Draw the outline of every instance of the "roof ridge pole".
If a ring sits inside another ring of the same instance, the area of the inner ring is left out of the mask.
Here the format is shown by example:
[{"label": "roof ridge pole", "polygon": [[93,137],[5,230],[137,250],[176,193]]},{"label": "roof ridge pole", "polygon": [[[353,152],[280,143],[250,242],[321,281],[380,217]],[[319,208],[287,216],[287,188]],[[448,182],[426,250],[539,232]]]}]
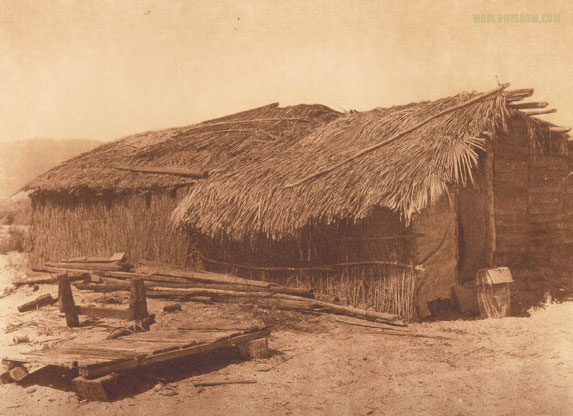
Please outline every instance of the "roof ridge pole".
[{"label": "roof ridge pole", "polygon": [[388,144],[413,131],[421,127],[436,118],[478,102],[492,95],[494,95],[502,91],[510,85],[508,82],[494,89],[479,95],[465,102],[443,110],[421,121],[415,125],[392,136],[386,140],[382,141],[364,149],[353,155],[330,167],[318,171],[290,184],[285,184],[282,189],[292,188],[308,181],[329,173],[350,162],[364,155]]}]

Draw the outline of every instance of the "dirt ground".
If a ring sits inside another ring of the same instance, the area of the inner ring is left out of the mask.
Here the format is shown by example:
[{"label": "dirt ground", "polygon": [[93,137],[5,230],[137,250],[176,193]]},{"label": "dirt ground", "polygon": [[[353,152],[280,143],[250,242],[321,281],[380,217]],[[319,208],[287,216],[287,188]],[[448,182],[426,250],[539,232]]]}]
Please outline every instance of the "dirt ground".
[{"label": "dirt ground", "polygon": [[[158,315],[151,330],[213,320],[236,322],[264,323],[273,326],[269,342],[273,355],[267,359],[242,361],[233,353],[205,356],[190,363],[154,369],[132,375],[124,384],[119,399],[110,403],[79,401],[70,388],[66,374],[39,367],[21,384],[5,384],[0,389],[0,413],[14,415],[157,415],[161,414],[180,415],[456,415],[573,415],[573,303],[554,304],[531,312],[529,318],[507,318],[495,320],[464,320],[414,324],[408,327],[385,330],[354,326],[339,322],[332,316],[267,311],[234,305],[184,303],[182,311],[168,314],[161,310],[166,301],[148,300],[149,311]],[[0,298],[0,356],[54,345],[105,338],[118,321],[102,320],[77,329],[68,329],[56,305],[20,314],[16,306],[44,293],[57,294],[55,285],[41,285],[37,291],[27,286]],[[0,291],[14,279],[21,278],[23,255],[16,253],[0,256]],[[83,292],[76,295],[80,303],[106,304],[126,299],[127,294],[119,296]],[[193,382],[214,378],[255,380],[253,384],[235,384],[197,388]],[[13,337],[24,335],[29,336],[31,343],[13,344]]]}]

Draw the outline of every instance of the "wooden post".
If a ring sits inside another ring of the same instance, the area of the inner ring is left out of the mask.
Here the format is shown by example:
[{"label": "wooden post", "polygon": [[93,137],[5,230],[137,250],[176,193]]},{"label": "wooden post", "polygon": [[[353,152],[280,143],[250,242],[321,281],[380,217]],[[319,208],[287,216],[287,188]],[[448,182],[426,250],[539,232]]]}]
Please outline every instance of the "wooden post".
[{"label": "wooden post", "polygon": [[493,143],[490,138],[487,142],[485,151],[483,164],[484,172],[484,191],[486,199],[485,206],[485,231],[484,254],[484,262],[487,267],[494,267],[494,254],[496,250],[496,234],[495,211],[494,186],[494,148]]},{"label": "wooden post", "polygon": [[129,309],[132,314],[132,320],[140,320],[145,319],[148,315],[147,307],[146,302],[144,281],[140,278],[136,278],[131,280]]},{"label": "wooden post", "polygon": [[256,339],[254,340],[248,341],[237,346],[240,354],[242,358],[247,359],[252,359],[267,358],[269,354],[268,341],[268,337]]},{"label": "wooden post", "polygon": [[69,279],[67,274],[58,275],[58,299],[60,307],[60,311],[65,312],[66,322],[67,326],[71,328],[79,326],[79,321]]},{"label": "wooden post", "polygon": [[97,401],[111,401],[116,396],[118,388],[118,374],[113,373],[91,380],[80,376],[73,379],[72,384],[80,400]]}]

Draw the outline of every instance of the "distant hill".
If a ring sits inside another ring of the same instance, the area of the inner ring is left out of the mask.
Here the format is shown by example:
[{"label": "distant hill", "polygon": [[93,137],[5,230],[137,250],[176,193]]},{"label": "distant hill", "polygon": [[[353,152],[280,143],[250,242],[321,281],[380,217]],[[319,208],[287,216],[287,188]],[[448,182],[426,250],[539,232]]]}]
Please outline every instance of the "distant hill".
[{"label": "distant hill", "polygon": [[17,192],[27,183],[42,173],[72,157],[92,149],[105,143],[97,140],[75,139],[65,139],[36,138],[7,142],[0,142],[0,202]]}]

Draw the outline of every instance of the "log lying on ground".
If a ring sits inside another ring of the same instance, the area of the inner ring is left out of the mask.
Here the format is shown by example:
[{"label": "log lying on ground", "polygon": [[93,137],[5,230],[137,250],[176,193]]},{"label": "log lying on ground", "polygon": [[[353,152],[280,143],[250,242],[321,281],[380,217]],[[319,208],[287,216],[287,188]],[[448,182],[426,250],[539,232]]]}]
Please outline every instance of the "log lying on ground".
[{"label": "log lying on ground", "polygon": [[182,307],[180,303],[173,303],[175,304],[170,304],[163,307],[163,311],[166,312],[173,312],[182,310]]},{"label": "log lying on ground", "polygon": [[53,298],[49,293],[44,295],[40,296],[33,300],[29,302],[23,304],[18,307],[18,312],[24,312],[34,310],[40,308],[40,307],[54,304],[58,302],[58,298]]},{"label": "log lying on ground", "polygon": [[22,381],[22,380],[29,375],[28,371],[25,367],[21,366],[16,366],[12,368],[8,372],[10,377],[13,381],[18,382]]},{"label": "log lying on ground", "polygon": [[145,293],[149,297],[155,297],[182,300],[197,300],[197,298],[207,298],[213,302],[225,302],[254,304],[263,307],[283,309],[301,310],[321,312],[350,316],[372,321],[379,322],[391,323],[395,325],[403,325],[399,316],[393,314],[370,311],[357,308],[350,306],[345,306],[317,300],[282,294],[272,294],[265,292],[237,292],[224,290],[208,289],[174,289],[172,290],[150,290]]}]

